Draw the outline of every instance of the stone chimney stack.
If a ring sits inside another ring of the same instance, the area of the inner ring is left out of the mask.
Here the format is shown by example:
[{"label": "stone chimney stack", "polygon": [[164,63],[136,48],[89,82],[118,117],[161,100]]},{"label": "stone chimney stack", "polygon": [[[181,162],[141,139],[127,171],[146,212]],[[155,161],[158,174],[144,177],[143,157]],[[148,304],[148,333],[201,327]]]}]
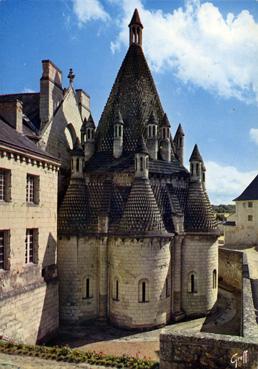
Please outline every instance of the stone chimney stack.
[{"label": "stone chimney stack", "polygon": [[62,73],[60,69],[50,60],[43,60],[42,63],[43,73],[40,82],[40,114],[41,126],[44,126],[44,123],[48,122],[52,117],[56,109],[62,100],[63,98],[62,77]]},{"label": "stone chimney stack", "polygon": [[81,116],[83,121],[84,121],[86,117],[87,121],[90,115],[90,97],[84,90],[80,89],[76,89],[76,97],[77,101]]},{"label": "stone chimney stack", "polygon": [[23,105],[21,101],[17,99],[12,101],[8,100],[0,102],[0,114],[6,122],[10,124],[17,132],[22,133],[23,129]]}]

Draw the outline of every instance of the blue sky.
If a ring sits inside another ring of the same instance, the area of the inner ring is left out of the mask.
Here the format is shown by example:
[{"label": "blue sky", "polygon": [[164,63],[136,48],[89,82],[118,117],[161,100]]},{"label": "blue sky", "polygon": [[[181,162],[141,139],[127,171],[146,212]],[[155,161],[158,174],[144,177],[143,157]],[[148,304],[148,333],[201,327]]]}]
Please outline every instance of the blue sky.
[{"label": "blue sky", "polygon": [[207,188],[213,203],[229,202],[242,191],[258,171],[258,2],[254,0],[216,0],[210,1],[188,0],[184,1],[174,0],[36,0],[0,0],[0,93],[10,93],[26,91],[38,91],[42,59],[51,59],[63,72],[63,83],[66,87],[68,83],[67,76],[69,68],[73,67],[76,76],[75,87],[84,89],[91,95],[91,106],[94,119],[98,121],[117,73],[128,47],[128,24],[134,8],[138,7],[144,26],[143,43],[144,51],[152,71],[163,106],[170,120],[173,135],[179,122],[185,130],[185,164],[187,167],[193,145],[197,142],[207,167]]}]

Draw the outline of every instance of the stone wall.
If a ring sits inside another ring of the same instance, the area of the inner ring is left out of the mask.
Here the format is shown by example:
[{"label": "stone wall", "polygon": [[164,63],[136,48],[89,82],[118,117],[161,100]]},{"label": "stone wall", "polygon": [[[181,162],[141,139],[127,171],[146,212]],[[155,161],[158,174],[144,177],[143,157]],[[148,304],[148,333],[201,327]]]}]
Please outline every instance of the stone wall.
[{"label": "stone wall", "polygon": [[[56,259],[57,215],[57,187],[58,163],[52,164],[38,157],[29,157],[17,152],[11,153],[0,149],[0,167],[10,170],[10,177],[9,200],[0,202],[0,230],[7,232],[9,237],[6,249],[6,268],[0,270],[0,335],[5,334],[28,343],[34,343],[55,332],[58,326],[58,291],[56,279],[57,275]],[[26,194],[27,174],[37,176],[38,180],[37,203],[26,203]],[[35,229],[35,238],[33,244],[34,255],[33,262],[25,262],[25,245],[26,229]]]},{"label": "stone wall", "polygon": [[242,290],[242,280],[243,258],[243,253],[235,250],[231,250],[224,248],[219,248],[219,283],[221,287],[233,289]]},{"label": "stone wall", "polygon": [[[58,246],[58,265],[60,284],[60,318],[63,323],[82,323],[87,320],[93,319],[98,316],[99,287],[98,268],[98,240],[95,238],[83,238],[71,237],[70,239],[63,237],[59,239]],[[88,297],[86,295],[86,279],[89,278],[90,287],[90,293]]]},{"label": "stone wall", "polygon": [[[204,333],[197,333],[193,334],[180,332],[181,333],[171,333],[161,333],[160,338],[160,369],[225,369],[237,367],[238,368],[257,369],[258,365],[258,342],[250,339],[250,340],[240,337],[235,337],[224,335],[220,335]],[[241,356],[247,362],[244,366],[242,361],[241,361]],[[236,360],[238,365],[235,366]]]},{"label": "stone wall", "polygon": [[[136,240],[115,238],[110,238],[108,242],[109,262],[110,267],[109,274],[109,316],[112,323],[127,328],[145,328],[157,326],[167,323],[170,319],[171,305],[171,272],[170,265],[171,261],[170,244],[169,240],[153,239],[140,239]],[[141,280],[146,282],[146,298],[147,302],[141,302],[139,284]],[[116,285],[114,285],[118,279],[119,287],[119,295],[117,300],[115,291]],[[166,295],[166,277],[168,280],[168,292]]]},{"label": "stone wall", "polygon": [[[187,316],[194,315],[203,315],[213,307],[217,300],[218,286],[217,280],[218,272],[218,246],[216,237],[201,234],[199,235],[186,235],[182,245],[182,307]],[[191,293],[190,288],[191,281],[189,276],[193,273],[195,276],[196,284],[196,288],[195,292]],[[216,271],[216,280],[215,287],[213,284],[213,271]]]},{"label": "stone wall", "polygon": [[3,335],[7,336],[17,341],[29,344],[33,344],[47,340],[56,334],[59,324],[58,287],[57,281],[53,281],[48,283],[40,282],[21,288],[11,292],[3,298],[0,299],[0,336]]}]

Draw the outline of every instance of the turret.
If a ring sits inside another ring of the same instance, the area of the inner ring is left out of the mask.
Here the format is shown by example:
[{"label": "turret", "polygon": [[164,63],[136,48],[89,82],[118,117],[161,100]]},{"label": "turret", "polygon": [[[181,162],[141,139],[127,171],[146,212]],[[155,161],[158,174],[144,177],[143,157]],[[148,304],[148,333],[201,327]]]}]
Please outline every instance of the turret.
[{"label": "turret", "polygon": [[170,124],[169,122],[166,114],[164,114],[161,126],[161,133],[160,152],[161,158],[166,161],[171,161],[171,151],[170,132]]},{"label": "turret", "polygon": [[123,128],[124,124],[121,113],[119,109],[117,109],[115,116],[114,125],[114,129],[113,148],[113,155],[115,158],[119,158],[121,156],[123,149]]},{"label": "turret", "polygon": [[85,161],[87,161],[91,158],[94,153],[95,147],[95,129],[96,129],[94,121],[91,114],[90,115],[88,120],[85,118],[81,128],[81,143],[82,141],[84,147],[84,151]]},{"label": "turret", "polygon": [[185,135],[182,128],[181,124],[179,124],[178,128],[175,135],[174,140],[173,140],[175,148],[175,152],[181,165],[183,165],[183,161],[184,145],[184,137]]},{"label": "turret", "polygon": [[204,165],[204,163],[202,157],[200,153],[197,145],[195,145],[191,156],[189,160],[190,162],[190,168],[191,180],[197,180],[204,184],[205,184],[205,173],[206,169]]},{"label": "turret", "polygon": [[71,152],[71,178],[83,178],[84,157],[84,154],[83,149],[80,143],[78,138],[76,138],[76,139],[73,150]]},{"label": "turret", "polygon": [[147,148],[150,156],[152,160],[157,160],[158,148],[158,140],[157,131],[158,123],[156,118],[153,112],[152,112],[150,116],[149,120],[147,124]]},{"label": "turret", "polygon": [[135,178],[137,178],[148,179],[149,171],[149,155],[143,136],[141,136],[138,142],[137,149],[136,147],[135,162]]},{"label": "turret", "polygon": [[142,46],[142,34],[143,26],[141,22],[139,14],[137,9],[135,9],[133,16],[129,25],[129,30],[130,28],[129,35],[129,41],[130,45],[134,43],[140,46]]}]

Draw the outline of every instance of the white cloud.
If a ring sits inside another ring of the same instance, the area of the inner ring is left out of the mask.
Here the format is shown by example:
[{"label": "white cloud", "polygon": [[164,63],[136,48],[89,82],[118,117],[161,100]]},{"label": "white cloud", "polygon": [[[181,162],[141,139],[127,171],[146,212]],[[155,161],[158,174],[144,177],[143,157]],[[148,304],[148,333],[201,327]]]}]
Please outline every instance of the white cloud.
[{"label": "white cloud", "polygon": [[109,14],[107,13],[102,5],[99,0],[72,0],[73,2],[73,10],[77,17],[78,17],[79,23],[80,25],[87,22],[92,20],[96,20],[107,21],[109,18]]},{"label": "white cloud", "polygon": [[254,178],[258,173],[258,171],[254,171],[242,172],[236,168],[232,166],[225,166],[218,163],[211,161],[205,163],[207,170],[206,187],[209,194],[210,199],[213,204],[218,204],[225,203],[223,204],[231,203],[233,199],[242,193],[247,186]]},{"label": "white cloud", "polygon": [[249,132],[250,137],[252,141],[256,143],[258,146],[258,129],[254,128],[251,128]]},{"label": "white cloud", "polygon": [[185,8],[179,8],[170,13],[166,13],[159,10],[147,10],[140,0],[120,0],[109,0],[121,5],[123,14],[120,26],[120,32],[116,40],[111,43],[111,49],[114,53],[122,45],[128,45],[128,23],[135,7],[139,9],[141,18],[144,25],[144,47],[145,53],[153,69],[157,71],[170,70],[181,80],[186,83],[190,82],[206,90],[214,92],[223,97],[233,97],[248,102],[256,100],[258,103],[258,25],[249,11],[243,10],[237,16],[230,12],[224,17],[218,8],[209,1],[201,4],[199,0],[187,0]]},{"label": "white cloud", "polygon": [[36,92],[32,89],[28,88],[25,87],[23,90],[24,93],[34,93]]}]

